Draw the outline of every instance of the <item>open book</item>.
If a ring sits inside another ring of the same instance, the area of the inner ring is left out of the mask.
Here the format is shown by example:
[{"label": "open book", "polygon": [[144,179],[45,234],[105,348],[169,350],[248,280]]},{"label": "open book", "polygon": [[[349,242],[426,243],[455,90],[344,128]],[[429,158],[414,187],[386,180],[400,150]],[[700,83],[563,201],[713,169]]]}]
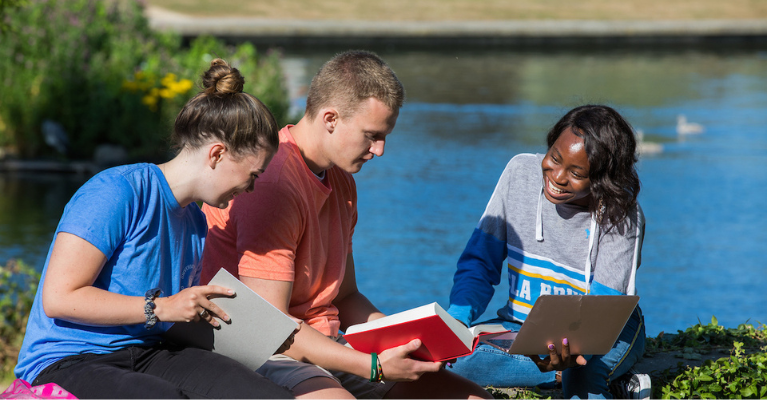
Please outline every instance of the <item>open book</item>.
[{"label": "open book", "polygon": [[426,305],[391,315],[365,323],[351,326],[346,330],[344,338],[354,349],[367,353],[375,352],[380,353],[384,350],[406,344],[417,338],[421,340],[422,346],[409,355],[414,358],[427,361],[443,361],[471,354],[478,343],[509,331],[499,324],[481,325],[468,328],[451,316],[437,303],[431,303]]},{"label": "open book", "polygon": [[259,368],[279,348],[298,326],[296,322],[271,304],[224,269],[222,267],[209,283],[235,290],[235,297],[231,298],[224,297],[210,299],[230,316],[230,324],[219,320],[220,328],[216,328],[204,321],[198,322],[176,323],[164,334],[169,340],[183,345],[211,350],[236,360],[254,370]]}]

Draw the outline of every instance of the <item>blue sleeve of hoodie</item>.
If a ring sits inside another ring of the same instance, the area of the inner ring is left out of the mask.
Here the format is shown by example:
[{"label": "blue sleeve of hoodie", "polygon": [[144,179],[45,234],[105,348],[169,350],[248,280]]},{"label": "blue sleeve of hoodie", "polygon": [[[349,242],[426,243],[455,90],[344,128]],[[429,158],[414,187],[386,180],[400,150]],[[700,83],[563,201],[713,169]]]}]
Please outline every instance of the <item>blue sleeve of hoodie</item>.
[{"label": "blue sleeve of hoodie", "polygon": [[483,314],[493,296],[495,286],[499,284],[501,279],[503,263],[507,255],[506,243],[476,228],[459,259],[450,296],[450,305],[447,311],[452,316],[468,326]]}]

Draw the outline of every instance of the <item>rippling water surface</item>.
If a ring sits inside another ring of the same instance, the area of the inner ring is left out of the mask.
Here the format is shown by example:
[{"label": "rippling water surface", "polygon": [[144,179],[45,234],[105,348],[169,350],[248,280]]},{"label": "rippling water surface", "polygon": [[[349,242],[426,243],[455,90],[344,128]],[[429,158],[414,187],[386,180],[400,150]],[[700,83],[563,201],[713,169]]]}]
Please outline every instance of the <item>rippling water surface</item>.
[{"label": "rippling water surface", "polygon": [[[357,176],[360,215],[354,243],[359,288],[388,314],[435,301],[446,307],[456,261],[479,218],[507,161],[519,152],[545,152],[544,135],[548,128],[570,108],[583,103],[606,103],[620,110],[646,139],[663,145],[661,153],[642,156],[638,167],[643,186],[639,198],[648,222],[637,286],[650,335],[679,330],[715,315],[724,326],[761,321],[767,323],[765,250],[767,246],[767,49],[684,49],[657,50],[513,50],[441,51],[379,50],[404,83],[409,98],[387,143],[385,156],[367,164]],[[17,256],[41,268],[63,205],[85,178],[0,175],[0,261]],[[285,52],[285,61],[297,107],[301,107],[303,90],[321,63],[335,53],[334,49],[297,53]],[[705,126],[705,133],[681,138],[674,130],[678,114]],[[503,281],[486,315],[491,316],[503,303],[509,289]]]}]

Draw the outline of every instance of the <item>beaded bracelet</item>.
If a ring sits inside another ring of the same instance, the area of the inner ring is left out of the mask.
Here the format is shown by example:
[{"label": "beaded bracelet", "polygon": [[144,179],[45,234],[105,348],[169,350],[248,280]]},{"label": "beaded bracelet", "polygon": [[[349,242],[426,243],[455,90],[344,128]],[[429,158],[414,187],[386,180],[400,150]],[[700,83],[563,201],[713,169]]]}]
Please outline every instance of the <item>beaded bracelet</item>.
[{"label": "beaded bracelet", "polygon": [[376,358],[377,364],[377,368],[378,376],[377,378],[378,382],[383,382],[384,376],[382,368],[382,365],[380,357],[378,357]]},{"label": "beaded bracelet", "polygon": [[383,374],[382,367],[380,360],[378,357],[377,353],[373,352],[371,355],[371,373],[370,382],[382,382],[383,378],[384,378]]},{"label": "beaded bracelet", "polygon": [[157,321],[157,317],[153,310],[156,308],[154,301],[162,292],[160,288],[154,288],[147,291],[145,295],[145,302],[144,311],[146,319],[145,329],[149,330],[153,328]]}]

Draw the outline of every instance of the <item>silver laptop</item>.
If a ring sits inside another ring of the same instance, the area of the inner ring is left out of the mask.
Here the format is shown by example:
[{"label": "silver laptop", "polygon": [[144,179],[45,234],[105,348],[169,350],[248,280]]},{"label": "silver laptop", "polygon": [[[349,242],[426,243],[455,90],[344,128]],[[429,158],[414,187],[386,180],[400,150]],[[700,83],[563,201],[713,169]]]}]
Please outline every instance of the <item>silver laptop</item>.
[{"label": "silver laptop", "polygon": [[618,295],[543,295],[538,298],[519,331],[491,339],[491,344],[499,344],[513,339],[510,347],[501,345],[497,347],[508,348],[508,353],[527,355],[544,355],[549,353],[548,344],[553,343],[560,354],[562,349],[562,340],[567,337],[571,354],[602,355],[609,352],[638,303],[640,296]]}]

